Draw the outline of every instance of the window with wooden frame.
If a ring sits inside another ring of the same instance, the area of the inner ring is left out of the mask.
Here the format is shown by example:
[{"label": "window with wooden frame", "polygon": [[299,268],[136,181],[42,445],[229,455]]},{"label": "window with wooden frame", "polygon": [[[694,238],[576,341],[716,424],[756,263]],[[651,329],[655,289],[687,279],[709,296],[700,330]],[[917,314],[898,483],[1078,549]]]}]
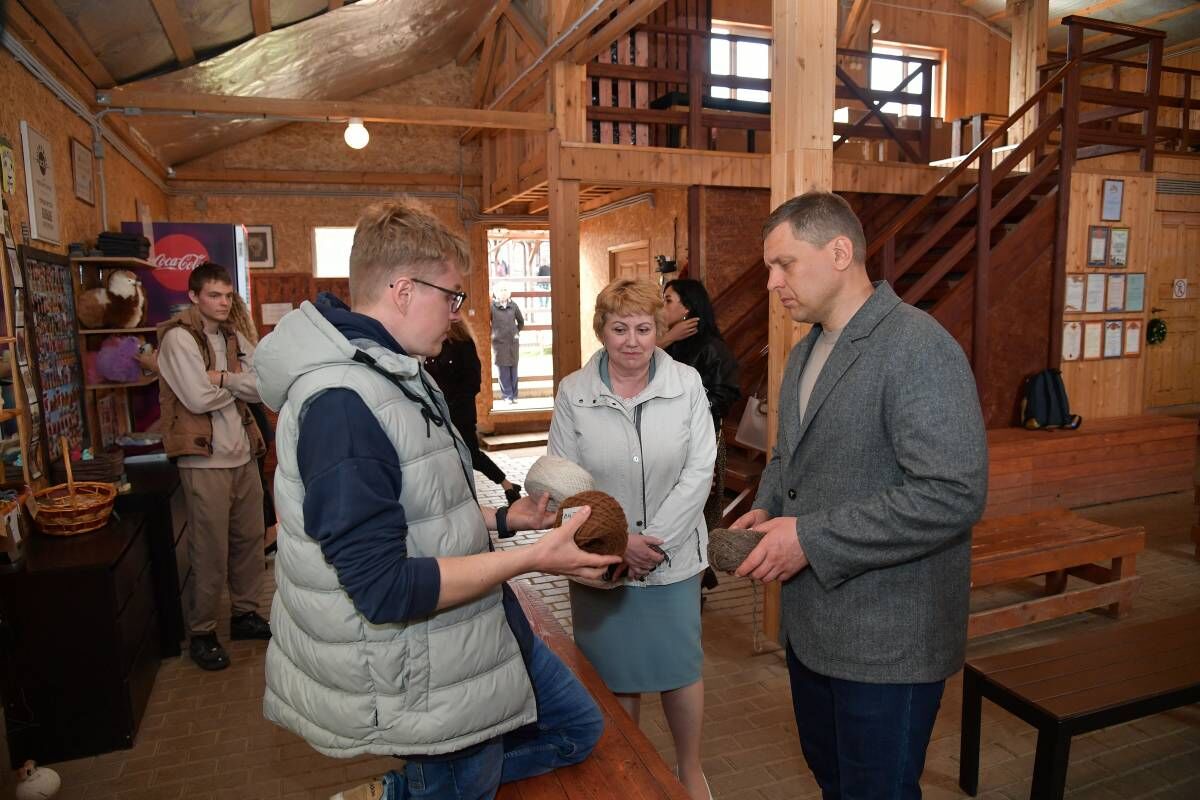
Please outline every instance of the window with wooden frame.
[{"label": "window with wooden frame", "polygon": [[[936,119],[944,116],[945,49],[877,40],[872,43],[872,52],[884,55],[903,56],[934,60],[939,63],[933,69],[931,100],[931,115]],[[920,64],[913,62],[905,62],[886,59],[872,59],[870,70],[870,88],[874,90],[889,91],[896,88],[909,75],[919,70]],[[883,105],[882,112],[904,116],[921,116],[920,104],[902,104],[893,102]],[[905,92],[920,93],[923,89],[924,76],[918,75],[905,88]]]},{"label": "window with wooden frame", "polygon": [[[710,30],[713,35],[710,39],[709,70],[715,81],[721,76],[732,76],[746,78],[769,79],[771,63],[771,29],[766,27],[713,20]],[[741,88],[715,85],[710,87],[710,96],[722,98],[761,102],[770,102],[770,92],[758,89]]]}]

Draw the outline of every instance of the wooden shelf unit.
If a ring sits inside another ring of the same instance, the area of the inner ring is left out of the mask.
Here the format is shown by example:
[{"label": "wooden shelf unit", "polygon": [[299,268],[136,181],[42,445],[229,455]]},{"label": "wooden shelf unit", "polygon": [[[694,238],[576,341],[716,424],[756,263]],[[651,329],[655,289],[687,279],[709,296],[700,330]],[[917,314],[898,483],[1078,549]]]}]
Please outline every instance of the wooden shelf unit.
[{"label": "wooden shelf unit", "polygon": [[[152,326],[142,326],[131,328],[113,328],[85,329],[76,322],[80,355],[83,362],[85,387],[84,400],[91,446],[96,450],[103,446],[99,412],[97,408],[97,392],[117,392],[118,414],[124,420],[123,431],[117,431],[117,435],[133,431],[128,394],[128,389],[152,385],[157,381],[157,376],[145,376],[138,380],[126,383],[108,382],[91,384],[86,381],[86,369],[89,337],[93,343],[96,336],[115,335],[155,334],[157,329]],[[108,272],[119,269],[142,271],[156,269],[155,265],[148,261],[131,257],[85,256],[71,258],[76,302],[85,290],[106,285]]]}]

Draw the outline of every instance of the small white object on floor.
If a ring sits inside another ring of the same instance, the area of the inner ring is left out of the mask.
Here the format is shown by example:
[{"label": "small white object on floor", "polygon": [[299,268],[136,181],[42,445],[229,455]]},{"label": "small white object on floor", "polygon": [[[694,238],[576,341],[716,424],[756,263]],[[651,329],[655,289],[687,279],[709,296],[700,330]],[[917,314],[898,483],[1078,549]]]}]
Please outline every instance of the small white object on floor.
[{"label": "small white object on floor", "polygon": [[28,760],[18,770],[18,784],[15,791],[16,800],[41,800],[54,797],[61,787],[61,780],[58,774],[51,769],[44,767],[37,767],[34,761]]}]

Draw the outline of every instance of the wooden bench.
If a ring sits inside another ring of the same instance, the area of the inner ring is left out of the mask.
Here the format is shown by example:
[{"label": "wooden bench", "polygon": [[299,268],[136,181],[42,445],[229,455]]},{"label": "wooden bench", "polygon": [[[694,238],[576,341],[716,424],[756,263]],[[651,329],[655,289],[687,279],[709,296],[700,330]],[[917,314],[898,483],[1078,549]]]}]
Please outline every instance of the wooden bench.
[{"label": "wooden bench", "polygon": [[1064,794],[1071,740],[1073,736],[1200,701],[1200,611],[1186,615],[1139,625],[1118,625],[1102,632],[1073,637],[1051,644],[967,661],[964,671],[959,785],[971,796],[977,793],[982,698],[986,698],[1038,729],[1031,799],[1058,800]]},{"label": "wooden bench", "polygon": [[536,593],[526,584],[513,580],[512,585],[535,631],[550,648],[578,677],[596,701],[604,718],[605,730],[597,747],[585,762],[543,775],[503,785],[497,796],[498,800],[560,800],[601,797],[653,800],[688,800],[687,792],[650,741],[621,707],[593,667],[576,647]]},{"label": "wooden bench", "polygon": [[1087,420],[1075,431],[1029,431],[1022,428],[989,429],[989,493],[984,518],[1017,514],[1057,507],[1073,508],[1174,492],[1191,491],[1195,482],[1197,420],[1150,415]]},{"label": "wooden bench", "polygon": [[[969,618],[968,637],[976,637],[1104,606],[1117,618],[1129,612],[1140,578],[1136,573],[1136,555],[1144,549],[1145,534],[1143,527],[1120,528],[1089,521],[1063,508],[981,521],[973,530],[971,558],[971,587],[977,588],[1045,576],[1045,596],[972,613]],[[1096,585],[1067,590],[1067,575],[1077,576]]]}]

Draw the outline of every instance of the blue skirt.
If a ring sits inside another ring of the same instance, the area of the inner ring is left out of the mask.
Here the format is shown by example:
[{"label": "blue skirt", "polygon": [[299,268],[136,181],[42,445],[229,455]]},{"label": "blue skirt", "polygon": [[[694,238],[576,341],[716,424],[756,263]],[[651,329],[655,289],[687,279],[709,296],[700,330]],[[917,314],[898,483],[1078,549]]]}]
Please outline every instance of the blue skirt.
[{"label": "blue skirt", "polygon": [[624,694],[670,691],[690,685],[700,679],[703,657],[701,641],[700,596],[702,572],[677,583],[661,586],[624,586],[612,589],[596,589],[573,582],[569,583],[575,642],[613,692]]}]

